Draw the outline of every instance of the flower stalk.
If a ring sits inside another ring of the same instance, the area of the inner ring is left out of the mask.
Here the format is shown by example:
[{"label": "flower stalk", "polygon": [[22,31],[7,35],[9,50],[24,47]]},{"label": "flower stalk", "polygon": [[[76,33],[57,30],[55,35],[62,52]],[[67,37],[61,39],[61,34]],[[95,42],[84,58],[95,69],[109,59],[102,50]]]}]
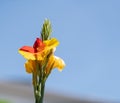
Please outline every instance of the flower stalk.
[{"label": "flower stalk", "polygon": [[32,47],[30,46],[24,46],[19,49],[19,53],[27,60],[25,64],[26,71],[27,73],[31,73],[32,75],[33,88],[34,90],[35,103],[43,103],[44,98],[45,84],[46,81],[51,72],[54,68],[58,68],[59,72],[60,70],[61,72],[65,65],[64,61],[60,58],[54,55],[55,50],[59,43],[59,41],[55,38],[51,38],[51,34],[52,30],[50,21],[49,20],[45,20],[42,29],[41,34],[41,38],[37,38]]}]

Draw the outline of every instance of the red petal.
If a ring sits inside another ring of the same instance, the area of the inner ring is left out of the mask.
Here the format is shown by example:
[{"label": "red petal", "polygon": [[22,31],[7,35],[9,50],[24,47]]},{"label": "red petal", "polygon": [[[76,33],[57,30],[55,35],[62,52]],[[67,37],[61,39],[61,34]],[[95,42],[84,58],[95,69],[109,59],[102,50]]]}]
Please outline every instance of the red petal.
[{"label": "red petal", "polygon": [[30,46],[23,46],[23,47],[18,50],[20,50],[32,53],[34,53],[34,48]]},{"label": "red petal", "polygon": [[36,38],[36,40],[33,46],[33,47],[35,51],[36,52],[37,52],[37,48],[39,48],[43,49],[45,45],[40,38]]}]

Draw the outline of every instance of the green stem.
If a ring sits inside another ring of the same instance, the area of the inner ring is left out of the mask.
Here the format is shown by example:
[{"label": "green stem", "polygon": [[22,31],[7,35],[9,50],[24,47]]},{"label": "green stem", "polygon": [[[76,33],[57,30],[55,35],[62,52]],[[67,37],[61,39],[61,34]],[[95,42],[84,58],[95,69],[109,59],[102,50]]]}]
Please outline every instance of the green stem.
[{"label": "green stem", "polygon": [[35,99],[35,103],[43,103],[44,94],[45,84],[44,80],[43,76],[44,78],[43,73],[43,69],[40,68],[37,62],[36,61],[36,66],[37,68],[35,69],[40,70],[39,73],[40,71],[39,75],[39,77],[35,71],[33,74],[33,81],[34,93]]},{"label": "green stem", "polygon": [[40,103],[43,103],[44,95],[45,84],[43,83],[42,82],[41,88],[41,92]]},{"label": "green stem", "polygon": [[42,83],[36,88],[33,89],[37,89],[35,91],[35,103],[43,103],[44,95],[44,91],[45,87],[44,83],[40,82]]}]

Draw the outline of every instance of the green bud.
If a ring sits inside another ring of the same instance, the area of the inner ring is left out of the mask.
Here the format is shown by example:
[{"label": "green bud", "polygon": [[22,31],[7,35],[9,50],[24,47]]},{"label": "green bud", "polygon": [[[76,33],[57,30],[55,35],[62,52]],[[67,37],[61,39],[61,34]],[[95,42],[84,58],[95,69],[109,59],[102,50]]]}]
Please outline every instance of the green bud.
[{"label": "green bud", "polygon": [[42,29],[41,33],[41,37],[43,41],[46,40],[50,39],[51,33],[52,33],[52,29],[50,21],[47,19],[45,19]]}]

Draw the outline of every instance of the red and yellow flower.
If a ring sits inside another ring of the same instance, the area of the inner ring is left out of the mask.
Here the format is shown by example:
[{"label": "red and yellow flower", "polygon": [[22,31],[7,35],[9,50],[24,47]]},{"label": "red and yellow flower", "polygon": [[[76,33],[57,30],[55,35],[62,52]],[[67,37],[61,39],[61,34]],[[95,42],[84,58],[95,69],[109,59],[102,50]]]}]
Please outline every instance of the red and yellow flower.
[{"label": "red and yellow flower", "polygon": [[26,59],[28,60],[25,64],[26,71],[27,73],[31,73],[36,72],[36,60],[39,66],[45,65],[43,64],[46,62],[44,62],[48,54],[52,51],[52,53],[51,53],[47,62],[47,64],[45,68],[45,73],[48,74],[50,73],[53,68],[58,68],[59,72],[60,71],[64,68],[65,64],[63,60],[60,58],[56,56],[54,56],[54,49],[58,46],[59,42],[56,38],[51,38],[53,39],[43,41],[39,38],[37,38],[33,45],[34,46],[24,46],[19,49],[19,53]]},{"label": "red and yellow flower", "polygon": [[37,38],[33,46],[24,46],[19,49],[19,53],[23,56],[24,56],[25,59],[30,60],[42,60],[48,51],[55,48],[59,43],[57,39],[53,38],[49,40],[43,41],[39,38]]},{"label": "red and yellow flower", "polygon": [[45,84],[46,81],[49,75],[54,68],[58,68],[59,72],[60,70],[61,72],[65,65],[64,61],[60,58],[54,55],[55,50],[59,43],[59,41],[55,38],[51,38],[51,34],[52,30],[50,21],[49,20],[45,20],[45,21],[42,28],[41,35],[41,40],[40,38],[36,38],[35,42],[34,42],[33,46],[24,46],[22,47],[18,50],[21,55],[27,60],[24,65],[27,73],[31,73],[32,74],[33,90],[34,88],[35,103],[43,103],[44,92]]}]

